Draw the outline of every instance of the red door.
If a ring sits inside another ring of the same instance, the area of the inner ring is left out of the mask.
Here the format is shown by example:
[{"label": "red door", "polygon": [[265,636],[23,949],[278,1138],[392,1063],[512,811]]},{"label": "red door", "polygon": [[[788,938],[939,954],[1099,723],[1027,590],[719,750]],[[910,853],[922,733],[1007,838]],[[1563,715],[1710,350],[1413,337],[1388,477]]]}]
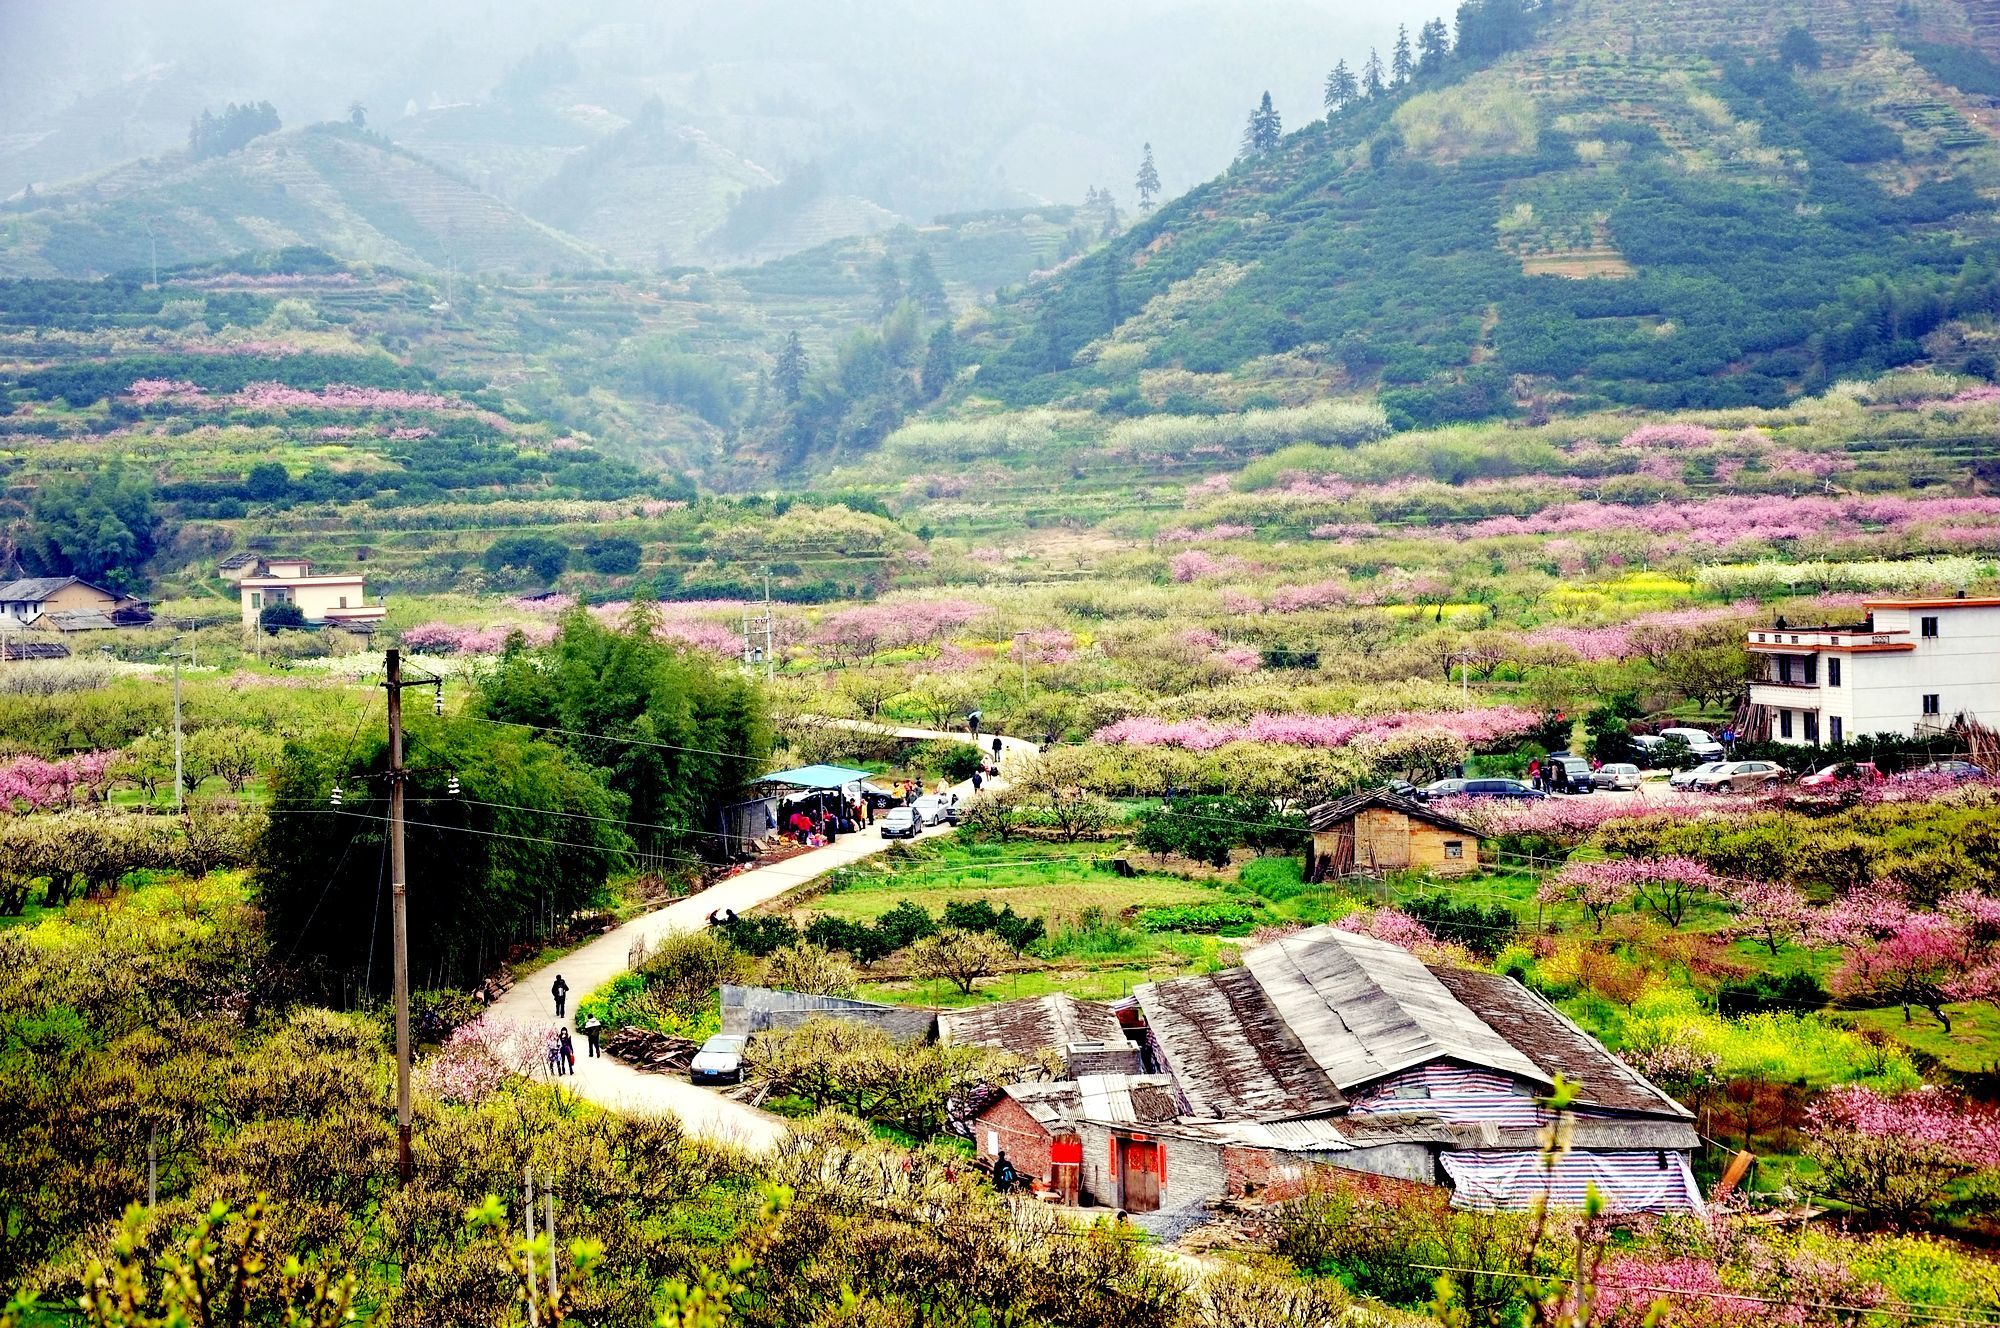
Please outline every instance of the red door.
[{"label": "red door", "polygon": [[1158,1143],[1151,1141],[1125,1140],[1121,1142],[1121,1187],[1122,1207],[1129,1212],[1141,1213],[1158,1211],[1161,1183]]}]

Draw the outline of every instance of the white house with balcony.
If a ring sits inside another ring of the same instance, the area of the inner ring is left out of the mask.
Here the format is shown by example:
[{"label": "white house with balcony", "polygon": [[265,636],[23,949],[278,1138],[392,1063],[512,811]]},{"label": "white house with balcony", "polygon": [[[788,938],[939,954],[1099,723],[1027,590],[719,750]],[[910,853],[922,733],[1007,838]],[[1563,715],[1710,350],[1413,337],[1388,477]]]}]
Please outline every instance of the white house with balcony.
[{"label": "white house with balcony", "polygon": [[1867,600],[1865,622],[1844,625],[1792,626],[1784,623],[1750,632],[1745,647],[1762,661],[1761,676],[1750,684],[1751,718],[1744,735],[1803,745],[1833,744],[1880,732],[1915,737],[1944,730],[1961,718],[2000,728],[2000,598],[1967,598],[1961,595],[1950,599]]},{"label": "white house with balcony", "polygon": [[256,626],[264,609],[274,603],[295,602],[308,624],[348,626],[370,629],[386,615],[386,606],[379,600],[369,605],[362,574],[314,574],[308,560],[296,558],[267,558],[250,565],[237,579],[244,626]]}]

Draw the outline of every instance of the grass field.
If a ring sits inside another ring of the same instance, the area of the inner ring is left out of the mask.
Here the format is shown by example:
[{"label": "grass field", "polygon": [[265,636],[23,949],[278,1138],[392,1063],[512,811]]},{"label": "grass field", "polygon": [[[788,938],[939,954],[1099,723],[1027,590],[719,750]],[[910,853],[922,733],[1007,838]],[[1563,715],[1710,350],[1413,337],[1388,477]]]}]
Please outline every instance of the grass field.
[{"label": "grass field", "polygon": [[1927,1012],[1913,1008],[1907,1024],[1899,1006],[1857,1012],[1842,1017],[1859,1029],[1873,1030],[1933,1058],[1948,1069],[1960,1072],[1991,1072],[2000,1062],[2000,1011],[1990,1005],[1966,1003],[1945,1007],[1953,1026],[1949,1033]]}]

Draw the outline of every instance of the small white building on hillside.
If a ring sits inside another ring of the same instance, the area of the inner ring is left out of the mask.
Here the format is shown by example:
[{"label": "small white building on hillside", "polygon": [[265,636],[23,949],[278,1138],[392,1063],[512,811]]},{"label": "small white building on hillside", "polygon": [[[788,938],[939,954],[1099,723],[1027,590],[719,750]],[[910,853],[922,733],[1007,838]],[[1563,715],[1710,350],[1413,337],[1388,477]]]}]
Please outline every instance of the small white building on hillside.
[{"label": "small white building on hillside", "polygon": [[1845,625],[1795,626],[1783,623],[1748,633],[1746,649],[1763,660],[1762,676],[1750,685],[1752,715],[1745,736],[1801,745],[1833,744],[1880,732],[1914,737],[1942,731],[1960,718],[2000,728],[2000,598],[1959,598],[1866,601],[1867,620]]},{"label": "small white building on hillside", "polygon": [[286,602],[297,603],[307,624],[371,627],[386,615],[386,606],[379,601],[371,605],[366,600],[364,578],[361,574],[314,574],[307,560],[294,558],[269,558],[238,579],[243,624],[254,627],[266,606]]}]

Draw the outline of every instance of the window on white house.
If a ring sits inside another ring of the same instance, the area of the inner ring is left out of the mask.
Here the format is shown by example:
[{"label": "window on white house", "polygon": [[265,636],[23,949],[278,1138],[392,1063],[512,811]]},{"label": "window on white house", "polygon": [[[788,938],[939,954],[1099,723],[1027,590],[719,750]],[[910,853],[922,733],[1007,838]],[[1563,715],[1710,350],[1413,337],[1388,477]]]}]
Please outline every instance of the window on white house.
[{"label": "window on white house", "polygon": [[1445,858],[1450,859],[1463,859],[1463,841],[1446,841],[1444,845]]},{"label": "window on white house", "polygon": [[1789,683],[1793,681],[1792,672],[1792,659],[1788,656],[1779,656],[1778,661],[1778,682],[1783,683]]},{"label": "window on white house", "polygon": [[1804,682],[1809,685],[1817,685],[1817,657],[1807,657],[1804,661]]},{"label": "window on white house", "polygon": [[1788,739],[1793,736],[1793,713],[1789,710],[1782,710],[1778,711],[1780,737]]},{"label": "window on white house", "polygon": [[1939,694],[1925,694],[1922,699],[1922,711],[1925,716],[1936,716],[1941,713],[1940,700]]},{"label": "window on white house", "polygon": [[1844,725],[1841,717],[1829,717],[1829,738],[1832,743],[1839,744],[1844,740]]},{"label": "window on white house", "polygon": [[1819,743],[1819,716],[1815,713],[1807,712],[1803,715],[1804,727],[1804,736],[1806,741],[1815,744]]},{"label": "window on white house", "polygon": [[338,607],[345,610],[348,606],[348,600],[346,596],[340,596],[338,602]]},{"label": "window on white house", "polygon": [[1939,618],[1935,616],[1926,616],[1921,618],[1921,636],[1926,639],[1935,639],[1939,637]]},{"label": "window on white house", "polygon": [[1827,662],[1827,683],[1829,687],[1837,687],[1841,686],[1842,670],[1842,661],[1837,658],[1830,658]]}]

